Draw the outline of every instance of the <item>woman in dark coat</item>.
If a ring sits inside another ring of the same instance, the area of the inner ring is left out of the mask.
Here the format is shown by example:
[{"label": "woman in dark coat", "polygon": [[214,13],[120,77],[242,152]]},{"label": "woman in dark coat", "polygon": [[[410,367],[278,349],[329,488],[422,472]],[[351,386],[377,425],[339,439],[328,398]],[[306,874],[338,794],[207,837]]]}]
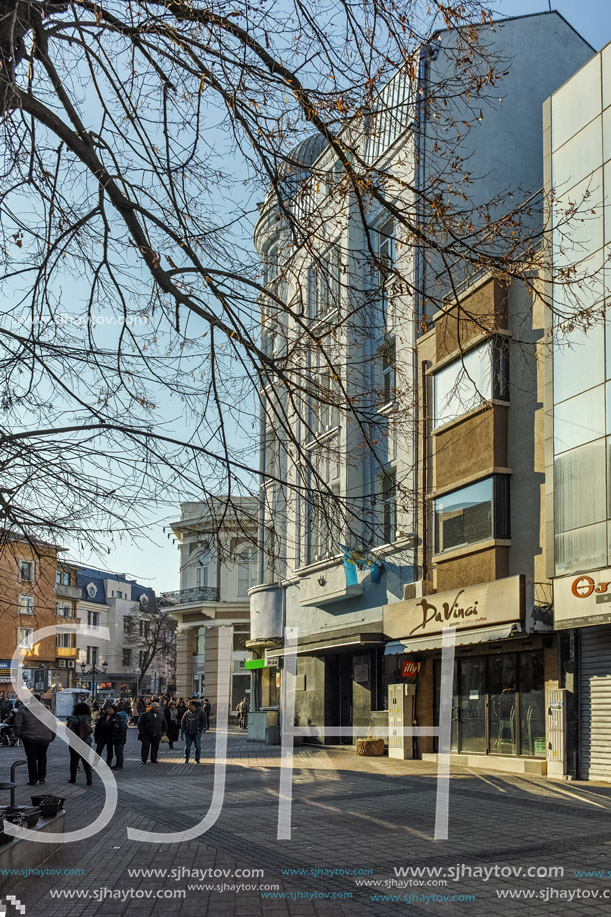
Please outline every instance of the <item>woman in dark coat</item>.
[{"label": "woman in dark coat", "polygon": [[180,720],[177,705],[175,701],[171,701],[165,710],[166,727],[166,731],[169,741],[169,748],[174,749],[174,744],[178,739],[180,731]]},{"label": "woman in dark coat", "polygon": [[[87,703],[79,703],[74,708],[73,713],[67,718],[67,728],[71,730],[78,737],[87,744],[91,746],[91,735],[93,731],[91,724],[91,713]],[[79,763],[82,763],[86,778],[87,785],[92,785],[92,768],[85,758],[70,746],[70,774],[69,783],[76,783],[76,776]]]},{"label": "woman in dark coat", "polygon": [[94,733],[94,738],[96,742],[96,753],[101,756],[106,748],[106,763],[111,767],[115,745],[115,737],[120,727],[116,712],[114,705],[110,704],[97,720]]},{"label": "woman in dark coat", "polygon": [[187,708],[183,697],[180,697],[178,701],[177,706],[179,721],[182,722],[182,719]]}]

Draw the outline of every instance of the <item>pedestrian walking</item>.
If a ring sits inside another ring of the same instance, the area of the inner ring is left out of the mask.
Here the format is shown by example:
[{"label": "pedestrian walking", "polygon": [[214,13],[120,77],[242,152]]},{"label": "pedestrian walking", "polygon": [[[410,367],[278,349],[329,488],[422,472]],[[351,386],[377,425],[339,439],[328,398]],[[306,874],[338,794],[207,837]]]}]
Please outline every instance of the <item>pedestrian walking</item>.
[{"label": "pedestrian walking", "polygon": [[[40,721],[28,706],[22,705],[15,718],[14,732],[16,737],[22,740],[27,760],[29,781],[29,785],[44,784],[46,781],[48,745],[55,739],[55,732]],[[40,695],[34,695],[35,699],[40,701]]]},{"label": "pedestrian walking", "polygon": [[203,703],[203,709],[206,715],[206,723],[207,721],[206,729],[210,729],[211,705],[208,698],[204,696]]},{"label": "pedestrian walking", "polygon": [[116,762],[112,769],[118,770],[123,769],[124,759],[124,749],[127,739],[128,715],[125,709],[117,710],[116,717],[116,722],[113,729],[112,740],[113,750],[116,758]]},{"label": "pedestrian walking", "polygon": [[202,708],[198,708],[195,700],[191,700],[188,709],[185,713],[181,723],[181,729],[184,737],[185,745],[185,763],[189,762],[190,753],[192,745],[195,744],[195,763],[199,763],[201,755],[201,735],[207,727],[206,716]]},{"label": "pedestrian walking", "polygon": [[173,750],[175,741],[176,742],[179,737],[180,731],[180,721],[176,702],[173,699],[169,704],[165,711],[166,727],[166,731],[169,741],[169,748]]},{"label": "pedestrian walking", "polygon": [[179,721],[182,722],[182,719],[187,709],[185,701],[183,697],[179,697],[177,704],[177,708],[179,716]]},{"label": "pedestrian walking", "polygon": [[99,717],[95,725],[94,738],[96,742],[96,753],[101,756],[106,748],[106,762],[108,766],[112,766],[113,755],[115,748],[115,737],[120,728],[120,722],[118,718],[115,706],[111,702]]},{"label": "pedestrian walking", "polygon": [[[73,712],[67,719],[67,728],[73,732],[79,738],[87,744],[91,745],[93,730],[91,723],[91,712],[89,706],[83,702],[75,705]],[[79,763],[82,763],[86,779],[87,785],[92,785],[92,768],[88,761],[74,749],[70,746],[70,774],[69,783],[76,783],[76,779]]]},{"label": "pedestrian walking", "polygon": [[157,701],[151,704],[151,709],[141,716],[138,724],[139,732],[139,739],[141,742],[141,757],[142,763],[147,763],[148,757],[150,752],[151,763],[157,763],[157,757],[161,738],[164,733],[165,723],[165,718]]}]

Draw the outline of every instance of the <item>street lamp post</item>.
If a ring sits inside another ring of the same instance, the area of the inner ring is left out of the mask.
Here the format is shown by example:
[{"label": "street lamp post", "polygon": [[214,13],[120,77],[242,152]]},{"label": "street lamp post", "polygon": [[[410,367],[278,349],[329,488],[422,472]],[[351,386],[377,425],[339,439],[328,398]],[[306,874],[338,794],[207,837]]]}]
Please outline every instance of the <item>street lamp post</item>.
[{"label": "street lamp post", "polygon": [[86,667],[86,663],[81,663],[81,678],[88,676],[92,676],[92,698],[95,698],[96,694],[96,676],[103,674],[106,675],[108,664],[107,662],[101,663],[102,667],[100,670],[94,663],[89,671],[85,671]]}]

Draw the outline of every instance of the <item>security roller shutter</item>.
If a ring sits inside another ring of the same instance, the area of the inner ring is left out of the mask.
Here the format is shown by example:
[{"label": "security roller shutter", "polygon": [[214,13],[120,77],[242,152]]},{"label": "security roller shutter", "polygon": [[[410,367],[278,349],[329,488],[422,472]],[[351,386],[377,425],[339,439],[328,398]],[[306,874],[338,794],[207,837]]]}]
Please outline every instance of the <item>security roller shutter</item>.
[{"label": "security roller shutter", "polygon": [[585,627],[580,630],[580,774],[582,779],[611,781],[611,626]]}]

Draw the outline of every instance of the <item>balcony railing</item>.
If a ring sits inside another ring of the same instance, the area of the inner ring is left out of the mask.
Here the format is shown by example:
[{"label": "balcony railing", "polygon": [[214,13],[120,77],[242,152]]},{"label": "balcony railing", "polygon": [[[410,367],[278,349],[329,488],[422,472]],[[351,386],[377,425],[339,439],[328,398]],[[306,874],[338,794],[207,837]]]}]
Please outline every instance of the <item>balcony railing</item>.
[{"label": "balcony railing", "polygon": [[220,601],[220,590],[212,587],[196,587],[191,589],[178,590],[161,594],[159,602],[160,606],[164,607],[202,602],[216,602]]}]

